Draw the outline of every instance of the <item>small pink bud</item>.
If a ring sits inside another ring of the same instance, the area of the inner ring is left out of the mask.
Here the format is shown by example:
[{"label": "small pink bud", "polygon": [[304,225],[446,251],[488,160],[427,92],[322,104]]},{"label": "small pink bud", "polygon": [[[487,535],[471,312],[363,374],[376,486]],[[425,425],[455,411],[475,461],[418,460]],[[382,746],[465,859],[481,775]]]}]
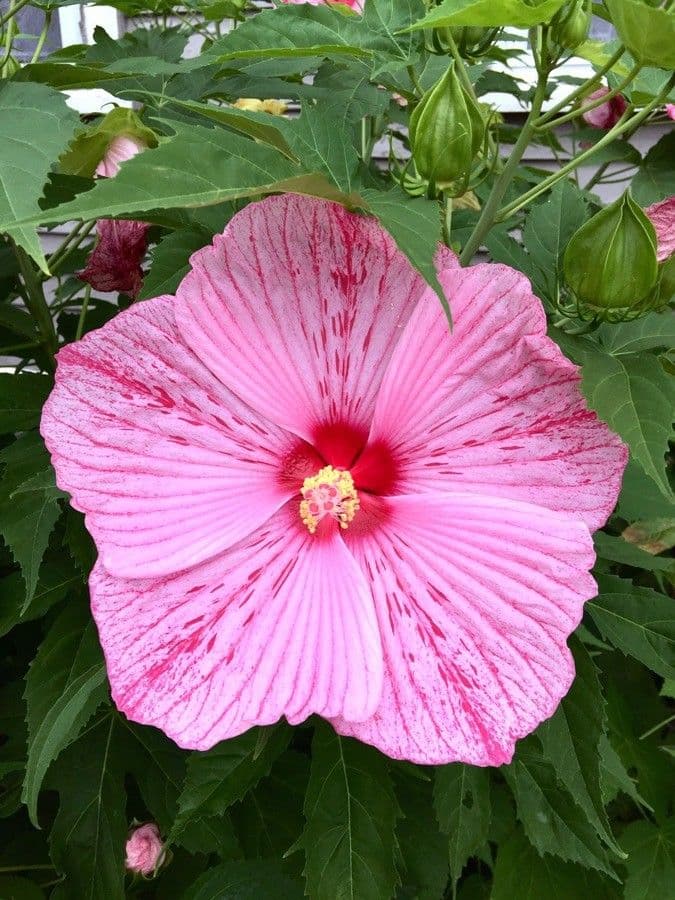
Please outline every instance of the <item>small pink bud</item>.
[{"label": "small pink bud", "polygon": [[114,177],[118,172],[121,163],[133,157],[147,148],[147,144],[137,138],[130,135],[118,135],[112,139],[96,169],[95,174],[102,177]]},{"label": "small pink bud", "polygon": [[98,240],[87,262],[86,268],[77,274],[80,279],[90,284],[94,289],[107,292],[116,291],[124,292],[135,298],[142,284],[143,273],[141,263],[147,249],[147,232],[149,227],[146,223],[127,220],[116,220],[102,219],[97,222]]},{"label": "small pink bud", "polygon": [[155,823],[147,823],[135,829],[130,835],[126,844],[126,856],[125,865],[129,871],[147,876],[152,874],[163,860],[165,853],[158,827]]},{"label": "small pink bud", "polygon": [[[582,117],[586,124],[599,129],[608,130],[612,128],[619,120],[627,108],[627,104],[625,99],[622,95],[618,94],[606,102],[594,108],[582,113]],[[609,88],[605,87],[601,87],[589,95],[586,99],[586,103],[598,100],[609,93]]]},{"label": "small pink bud", "polygon": [[665,110],[666,114],[671,120],[675,120],[675,104],[665,104]]}]

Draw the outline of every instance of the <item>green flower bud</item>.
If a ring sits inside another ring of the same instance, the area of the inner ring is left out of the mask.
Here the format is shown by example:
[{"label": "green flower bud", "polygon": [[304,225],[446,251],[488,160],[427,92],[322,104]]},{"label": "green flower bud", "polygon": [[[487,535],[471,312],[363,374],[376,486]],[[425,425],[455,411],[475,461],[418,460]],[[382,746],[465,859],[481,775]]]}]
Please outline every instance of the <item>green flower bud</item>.
[{"label": "green flower bud", "polygon": [[409,126],[409,137],[414,160],[420,175],[441,187],[448,188],[454,183],[458,194],[464,193],[470,176],[472,163],[483,144],[486,126],[480,108],[463,86],[456,72],[453,62],[436,85],[426,92],[411,116]]},{"label": "green flower bud", "polygon": [[567,283],[579,301],[595,309],[610,310],[635,308],[650,295],[656,285],[658,274],[655,231],[651,222],[627,191],[622,197],[596,214],[573,235],[567,246],[564,257],[564,274]]},{"label": "green flower bud", "polygon": [[551,34],[556,44],[566,49],[573,50],[586,40],[591,19],[591,7],[590,0],[577,0],[568,6],[561,9],[552,22]]}]

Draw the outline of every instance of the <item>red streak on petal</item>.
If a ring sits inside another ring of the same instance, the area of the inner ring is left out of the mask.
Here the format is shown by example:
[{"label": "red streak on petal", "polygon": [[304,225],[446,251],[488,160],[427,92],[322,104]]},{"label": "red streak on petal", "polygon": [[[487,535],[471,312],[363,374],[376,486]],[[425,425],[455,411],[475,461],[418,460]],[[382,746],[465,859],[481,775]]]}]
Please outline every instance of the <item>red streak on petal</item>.
[{"label": "red streak on petal", "polygon": [[360,507],[354,519],[342,533],[348,545],[352,541],[357,541],[381,527],[390,518],[391,510],[386,498],[374,496],[369,494],[360,494]]},{"label": "red streak on petal", "polygon": [[296,446],[286,455],[282,461],[279,473],[279,482],[285,488],[290,488],[299,492],[305,479],[314,475],[326,464],[314,448],[302,440],[298,440]]},{"label": "red streak on petal", "polygon": [[351,470],[352,475],[357,490],[379,495],[385,495],[394,493],[398,475],[398,469],[393,455],[388,447],[382,442],[375,442],[366,446]]}]

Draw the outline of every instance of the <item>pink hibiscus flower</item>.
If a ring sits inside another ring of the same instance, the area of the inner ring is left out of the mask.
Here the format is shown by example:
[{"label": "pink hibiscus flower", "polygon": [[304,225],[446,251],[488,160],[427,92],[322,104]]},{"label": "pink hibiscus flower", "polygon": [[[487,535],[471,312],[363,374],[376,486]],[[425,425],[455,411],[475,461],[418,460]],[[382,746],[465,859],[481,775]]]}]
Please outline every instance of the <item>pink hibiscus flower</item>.
[{"label": "pink hibiscus flower", "polygon": [[651,220],[656,232],[657,242],[657,260],[662,262],[669,258],[675,251],[675,195],[645,209],[645,213]]},{"label": "pink hibiscus flower", "polygon": [[429,763],[501,764],[511,758],[515,742],[552,714],[574,677],[567,641],[596,587],[588,571],[595,560],[590,531],[603,523],[615,504],[627,455],[622,443],[584,406],[577,371],[547,336],[544,311],[524,276],[501,264],[461,269],[447,251],[439,255],[439,277],[452,304],[455,328],[450,332],[438,300],[375,221],[326,202],[281,195],[248,205],[208,247],[197,252],[175,298],[165,295],[137,305],[59,353],[57,383],[43,413],[42,428],[61,485],[85,516],[101,554],[90,579],[91,596],[115,703],[131,719],[159,727],[183,747],[202,749],[282,716],[297,724],[314,712],[393,757]]},{"label": "pink hibiscus flower", "polygon": [[[365,0],[335,0],[333,1],[350,7],[358,12],[362,12],[365,4]],[[283,3],[297,5],[298,4],[307,3],[311,5],[331,5],[333,0],[283,0]]]},{"label": "pink hibiscus flower", "polygon": [[[612,128],[619,120],[627,108],[627,104],[625,99],[620,93],[606,102],[594,108],[582,113],[582,117],[586,124],[599,129],[608,130]],[[609,87],[601,87],[586,97],[586,103],[598,100],[610,92]]]},{"label": "pink hibiscus flower", "polygon": [[132,872],[147,876],[151,875],[164,859],[165,853],[158,826],[151,822],[140,826],[132,831],[126,842],[126,851],[125,864],[127,869]]}]

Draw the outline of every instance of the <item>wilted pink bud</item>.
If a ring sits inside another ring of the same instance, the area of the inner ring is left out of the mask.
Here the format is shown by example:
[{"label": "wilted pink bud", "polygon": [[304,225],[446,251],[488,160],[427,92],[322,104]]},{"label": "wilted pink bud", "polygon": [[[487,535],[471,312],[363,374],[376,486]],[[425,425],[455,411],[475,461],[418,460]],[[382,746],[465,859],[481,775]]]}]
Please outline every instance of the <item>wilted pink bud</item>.
[{"label": "wilted pink bud", "polygon": [[675,104],[665,104],[665,111],[667,115],[671,120],[675,120]]},{"label": "wilted pink bud", "polygon": [[669,258],[675,251],[675,195],[649,207],[645,211],[655,228],[657,240],[657,258],[660,263]]},{"label": "wilted pink bud", "polygon": [[154,823],[147,823],[135,829],[130,835],[126,844],[126,858],[125,862],[126,868],[130,871],[144,875],[151,875],[162,861],[164,856],[164,846],[160,836],[158,826]]},{"label": "wilted pink bud", "polygon": [[133,157],[147,148],[147,144],[138,138],[130,135],[118,135],[112,139],[107,148],[103,157],[95,170],[95,175],[103,177],[114,177],[118,172],[121,163]]},{"label": "wilted pink bud", "polygon": [[80,279],[89,283],[94,289],[107,292],[114,291],[122,291],[135,298],[141,286],[143,275],[141,264],[147,249],[147,233],[149,226],[145,223],[133,221],[101,219],[97,223],[98,240],[90,256],[85,269],[78,273]]},{"label": "wilted pink bud", "polygon": [[[582,113],[582,117],[586,124],[599,129],[608,130],[614,126],[619,120],[627,108],[627,104],[625,99],[622,95],[618,94],[599,106]],[[589,95],[586,99],[587,104],[597,100],[610,93],[609,87],[602,87]]]}]

